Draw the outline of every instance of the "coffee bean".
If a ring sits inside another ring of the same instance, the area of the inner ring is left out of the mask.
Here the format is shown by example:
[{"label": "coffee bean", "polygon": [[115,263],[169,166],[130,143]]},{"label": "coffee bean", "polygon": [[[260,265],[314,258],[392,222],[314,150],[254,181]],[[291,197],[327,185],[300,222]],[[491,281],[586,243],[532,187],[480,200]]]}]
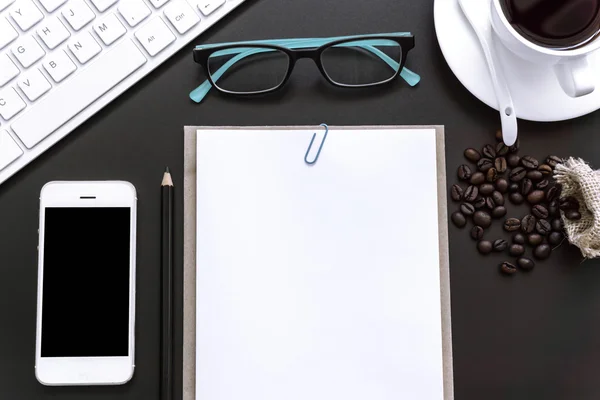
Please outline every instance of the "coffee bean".
[{"label": "coffee bean", "polygon": [[491,168],[494,166],[493,163],[493,161],[487,158],[481,158],[477,163],[477,165],[478,169],[482,172],[486,172]]},{"label": "coffee bean", "polygon": [[508,188],[508,190],[510,193],[514,193],[519,191],[520,188],[518,183],[511,183]]},{"label": "coffee bean", "polygon": [[499,218],[503,217],[506,215],[507,211],[505,207],[503,206],[496,206],[492,211],[492,217],[496,219]]},{"label": "coffee bean", "polygon": [[536,230],[540,235],[544,236],[548,235],[551,231],[551,227],[550,223],[546,220],[545,219],[541,219],[537,221],[536,226]]},{"label": "coffee bean", "polygon": [[540,244],[534,249],[533,253],[535,258],[542,260],[546,259],[550,256],[551,250],[550,246],[546,244]]},{"label": "coffee bean", "polygon": [[494,162],[495,169],[499,172],[497,173],[504,173],[507,169],[507,163],[505,158],[503,157],[497,157]]},{"label": "coffee bean", "polygon": [[479,210],[481,211],[476,211],[473,216],[473,220],[474,224],[483,228],[488,228],[491,224],[491,215],[484,211]]},{"label": "coffee bean", "polygon": [[489,182],[495,182],[498,178],[498,173],[496,169],[495,168],[491,168],[487,171],[486,176],[486,180]]},{"label": "coffee bean", "polygon": [[572,196],[568,196],[559,199],[559,205],[560,209],[564,211],[571,210],[579,210],[580,206],[579,201],[575,198]]},{"label": "coffee bean", "polygon": [[523,196],[527,196],[531,191],[533,187],[533,184],[530,178],[525,178],[521,181],[520,186],[520,192]]},{"label": "coffee bean", "polygon": [[491,196],[496,206],[501,206],[505,204],[504,196],[498,191],[494,191]]},{"label": "coffee bean", "polygon": [[522,269],[528,271],[533,269],[535,265],[533,261],[533,260],[530,259],[525,257],[521,257],[517,259],[517,265]]},{"label": "coffee bean", "polygon": [[550,202],[548,207],[549,215],[553,216],[558,215],[559,211],[559,203],[558,199],[555,199]]},{"label": "coffee bean", "polygon": [[539,171],[545,176],[549,176],[553,174],[553,169],[550,165],[546,164],[543,164],[538,167],[538,171]]},{"label": "coffee bean", "polygon": [[565,211],[565,217],[570,220],[575,221],[579,220],[581,219],[581,215],[579,211],[572,209]]},{"label": "coffee bean", "polygon": [[518,182],[525,178],[526,174],[526,170],[522,167],[517,167],[513,169],[512,169],[509,174],[509,179],[514,182]]},{"label": "coffee bean", "polygon": [[537,169],[539,165],[538,160],[532,156],[527,155],[522,157],[521,158],[520,162],[522,166],[528,169]]},{"label": "coffee bean", "polygon": [[484,154],[482,155],[490,159],[494,159],[496,156],[496,152],[493,146],[488,144],[482,148],[482,152],[480,153]]},{"label": "coffee bean", "polygon": [[524,246],[519,244],[514,244],[510,246],[509,250],[509,254],[514,257],[516,257],[520,256],[524,254],[525,250]]},{"label": "coffee bean", "polygon": [[509,154],[506,158],[507,162],[507,164],[510,168],[514,168],[518,166],[520,162],[520,158],[517,154],[511,153],[513,154]]},{"label": "coffee bean", "polygon": [[538,189],[542,190],[548,187],[549,183],[548,179],[544,179],[536,183],[535,187]]},{"label": "coffee bean", "polygon": [[531,204],[537,204],[543,201],[545,197],[545,195],[544,191],[538,190],[534,190],[536,191],[531,192],[527,197],[528,202]]},{"label": "coffee bean", "polygon": [[471,238],[478,241],[481,239],[482,239],[484,232],[483,228],[482,228],[478,226],[474,226],[471,230]]},{"label": "coffee bean", "polygon": [[451,216],[451,219],[455,226],[459,228],[463,228],[466,224],[467,221],[465,216],[459,211],[455,211]]},{"label": "coffee bean", "polygon": [[486,203],[486,207],[491,210],[493,210],[496,206],[495,202],[494,202],[493,198],[490,197],[486,197],[485,199]]},{"label": "coffee bean", "polygon": [[563,162],[563,160],[559,157],[551,155],[546,158],[546,165],[547,163],[550,167],[554,169],[559,164]]},{"label": "coffee bean", "polygon": [[508,243],[503,239],[498,239],[493,242],[493,250],[497,252],[501,252],[505,250],[508,246]]},{"label": "coffee bean", "polygon": [[509,196],[509,200],[510,200],[512,204],[519,205],[523,203],[525,199],[524,198],[520,193],[511,193]]},{"label": "coffee bean", "polygon": [[548,241],[550,244],[555,246],[561,243],[564,237],[564,235],[560,232],[552,232],[548,237]]},{"label": "coffee bean", "polygon": [[476,171],[478,172],[473,173],[470,180],[470,183],[474,185],[479,185],[485,182],[485,176],[482,172]]},{"label": "coffee bean", "polygon": [[463,197],[463,199],[467,201],[468,202],[473,202],[477,197],[479,193],[479,189],[475,186],[470,184],[464,192]]},{"label": "coffee bean", "polygon": [[493,185],[489,183],[485,183],[479,186],[479,194],[480,192],[483,196],[487,196],[493,193],[494,189],[495,189]]},{"label": "coffee bean", "polygon": [[530,245],[535,247],[536,246],[540,245],[543,241],[543,237],[539,234],[536,233],[532,233],[528,235],[527,240]]},{"label": "coffee bean", "polygon": [[508,275],[512,275],[516,273],[517,272],[517,268],[512,264],[508,262],[502,262],[504,263],[500,264],[500,271],[505,274]]},{"label": "coffee bean", "polygon": [[497,144],[495,149],[496,153],[496,156],[502,156],[506,155],[509,151],[509,147],[507,146],[502,142],[501,142]]},{"label": "coffee bean", "polygon": [[564,224],[561,218],[556,218],[551,221],[551,226],[552,230],[558,232],[562,232],[564,227]]},{"label": "coffee bean", "polygon": [[456,184],[451,187],[451,197],[453,201],[459,201],[462,199],[463,195],[463,188],[460,186]]},{"label": "coffee bean", "polygon": [[528,234],[533,232],[535,229],[536,221],[534,216],[532,215],[526,215],[521,221],[521,229],[523,232]]},{"label": "coffee bean", "polygon": [[472,174],[472,172],[469,166],[464,164],[458,167],[457,174],[459,179],[465,181],[470,179]]},{"label": "coffee bean", "polygon": [[519,219],[515,218],[509,218],[505,220],[504,225],[504,229],[509,232],[513,232],[519,230],[521,227],[521,222]]},{"label": "coffee bean", "polygon": [[503,178],[500,178],[495,182],[496,190],[499,192],[503,194],[507,192],[508,188],[509,185],[507,180]]},{"label": "coffee bean", "polygon": [[481,197],[478,197],[473,203],[476,209],[479,209],[485,207],[485,198]]},{"label": "coffee bean", "polygon": [[516,142],[508,148],[511,153],[519,152],[518,151],[520,147],[520,139],[517,138]]},{"label": "coffee bean", "polygon": [[531,213],[537,218],[541,219],[545,219],[548,217],[549,213],[547,208],[543,205],[536,205],[532,207]]},{"label": "coffee bean", "polygon": [[474,163],[475,163],[481,159],[481,155],[480,154],[477,150],[472,148],[469,148],[464,151],[464,155],[466,159]]},{"label": "coffee bean", "polygon": [[543,179],[543,175],[540,171],[536,170],[531,170],[527,172],[526,176],[533,181],[537,182]]},{"label": "coffee bean", "polygon": [[491,242],[486,240],[480,240],[477,244],[477,248],[480,253],[485,255],[491,253],[493,246]]},{"label": "coffee bean", "polygon": [[475,206],[469,203],[462,203],[460,207],[460,212],[466,216],[470,216],[474,214],[475,210]]},{"label": "coffee bean", "polygon": [[558,199],[560,197],[562,186],[558,184],[557,184],[548,189],[548,191],[546,197],[548,201],[548,202],[552,202],[554,199]]},{"label": "coffee bean", "polygon": [[525,236],[521,233],[516,233],[512,238],[513,243],[516,244],[521,244],[521,245],[525,244],[525,240],[526,240]]},{"label": "coffee bean", "polygon": [[500,129],[496,131],[495,136],[496,140],[499,141],[503,141],[502,131]]}]

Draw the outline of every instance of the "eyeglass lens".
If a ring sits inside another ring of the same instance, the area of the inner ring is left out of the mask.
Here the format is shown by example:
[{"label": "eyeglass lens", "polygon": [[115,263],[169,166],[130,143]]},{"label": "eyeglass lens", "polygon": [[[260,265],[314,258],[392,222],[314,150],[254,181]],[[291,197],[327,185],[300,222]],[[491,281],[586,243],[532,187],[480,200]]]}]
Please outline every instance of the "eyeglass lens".
[{"label": "eyeglass lens", "polygon": [[398,73],[402,58],[402,50],[400,45],[395,41],[384,39],[367,39],[341,43],[328,48],[321,54],[321,62],[324,70],[331,80],[339,84],[349,86],[367,86],[385,82],[393,78]]},{"label": "eyeglass lens", "polygon": [[284,80],[289,67],[289,58],[287,54],[276,49],[253,47],[239,47],[217,51],[208,58],[208,71],[216,86],[223,90],[235,93],[257,93],[278,87]]}]

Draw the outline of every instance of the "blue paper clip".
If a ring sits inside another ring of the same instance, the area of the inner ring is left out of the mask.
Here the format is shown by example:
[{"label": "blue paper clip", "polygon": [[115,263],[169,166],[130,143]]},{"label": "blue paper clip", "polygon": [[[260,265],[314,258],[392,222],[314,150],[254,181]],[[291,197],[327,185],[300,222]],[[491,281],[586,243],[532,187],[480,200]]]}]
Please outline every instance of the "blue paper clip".
[{"label": "blue paper clip", "polygon": [[326,130],[324,136],[314,160],[310,161],[308,160],[308,156],[311,149],[316,136],[316,133],[314,133],[311,140],[305,155],[304,160],[307,164],[312,165],[316,163],[318,159],[326,139],[328,134],[328,127],[325,123],[319,125],[325,127]]}]

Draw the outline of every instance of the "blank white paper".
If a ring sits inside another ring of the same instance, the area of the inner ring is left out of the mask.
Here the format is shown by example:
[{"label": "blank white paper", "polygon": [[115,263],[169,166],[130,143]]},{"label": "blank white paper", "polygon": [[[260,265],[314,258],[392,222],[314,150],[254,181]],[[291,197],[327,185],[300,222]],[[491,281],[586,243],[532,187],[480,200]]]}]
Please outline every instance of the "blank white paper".
[{"label": "blank white paper", "polygon": [[[385,400],[414,399],[443,400],[443,373],[435,129],[336,130],[331,128],[316,165],[308,166],[303,159],[314,130],[199,130],[197,134],[197,326],[196,394],[198,400]],[[315,146],[319,145],[323,132],[318,131]]]}]

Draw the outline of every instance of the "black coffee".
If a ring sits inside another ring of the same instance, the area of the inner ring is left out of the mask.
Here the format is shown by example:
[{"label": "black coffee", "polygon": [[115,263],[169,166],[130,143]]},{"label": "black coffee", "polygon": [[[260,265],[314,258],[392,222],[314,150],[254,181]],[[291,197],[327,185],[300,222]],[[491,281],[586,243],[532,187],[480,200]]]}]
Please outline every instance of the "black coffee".
[{"label": "black coffee", "polygon": [[539,45],[552,48],[565,49],[581,46],[599,34],[600,28],[600,0],[500,0],[504,13],[511,24],[519,33],[527,39]]}]

